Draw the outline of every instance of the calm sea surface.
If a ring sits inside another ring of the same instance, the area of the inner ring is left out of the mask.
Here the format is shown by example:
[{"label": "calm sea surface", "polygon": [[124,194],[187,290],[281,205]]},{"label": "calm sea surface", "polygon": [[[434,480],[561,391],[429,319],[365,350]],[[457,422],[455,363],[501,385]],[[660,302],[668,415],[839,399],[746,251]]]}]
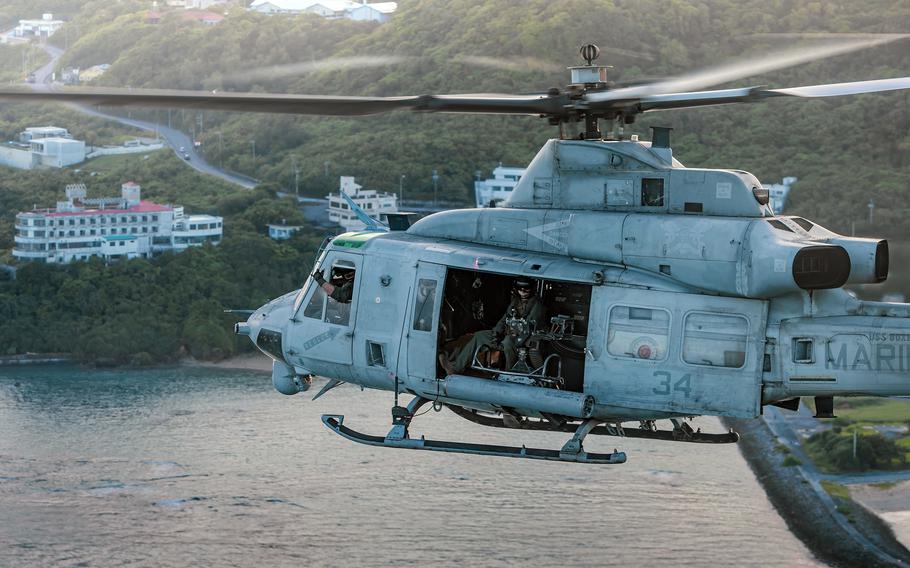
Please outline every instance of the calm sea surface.
[{"label": "calm sea surface", "polygon": [[[286,397],[273,391],[267,373],[183,368],[136,371],[102,371],[63,367],[0,369],[0,566],[236,566],[264,568],[278,566],[817,566],[809,551],[788,532],[735,446],[702,446],[590,436],[587,449],[606,451],[618,446],[630,456],[627,465],[593,466],[373,448],[351,443],[330,432],[318,421],[321,413],[344,413],[350,426],[375,434],[386,433],[391,395],[341,386],[314,403],[304,396]],[[434,438],[559,447],[568,435],[488,430],[443,411],[416,418],[411,431]],[[704,419],[696,425],[721,432],[718,421]]]}]

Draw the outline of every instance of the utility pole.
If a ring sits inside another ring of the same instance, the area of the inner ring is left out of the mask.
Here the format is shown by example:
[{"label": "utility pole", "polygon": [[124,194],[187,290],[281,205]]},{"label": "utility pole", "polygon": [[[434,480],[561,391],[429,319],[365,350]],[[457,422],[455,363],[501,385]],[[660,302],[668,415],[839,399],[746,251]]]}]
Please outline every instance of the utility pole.
[{"label": "utility pole", "polygon": [[871,226],[874,222],[874,213],[875,205],[874,200],[870,198],[869,202],[867,206],[869,209],[869,223]]},{"label": "utility pole", "polygon": [[299,202],[299,168],[297,164],[296,158],[292,157],[292,162],[294,175],[295,194]]},{"label": "utility pole", "polygon": [[328,178],[329,174],[329,169],[330,163],[329,161],[325,161],[324,164],[324,177],[327,178]]},{"label": "utility pole", "polygon": [[432,178],[434,186],[434,198],[433,203],[435,209],[438,205],[438,182],[439,176],[437,170],[434,169],[432,172]]},{"label": "utility pole", "polygon": [[403,201],[404,203],[403,194],[403,182],[406,177],[405,173],[400,175],[399,184],[399,203],[403,208]]},{"label": "utility pole", "polygon": [[255,163],[256,158],[255,145],[255,139],[254,139],[252,140],[251,141],[251,146],[252,158]]},{"label": "utility pole", "polygon": [[223,136],[221,131],[219,130],[217,134],[219,138],[219,157],[220,167],[223,168]]}]

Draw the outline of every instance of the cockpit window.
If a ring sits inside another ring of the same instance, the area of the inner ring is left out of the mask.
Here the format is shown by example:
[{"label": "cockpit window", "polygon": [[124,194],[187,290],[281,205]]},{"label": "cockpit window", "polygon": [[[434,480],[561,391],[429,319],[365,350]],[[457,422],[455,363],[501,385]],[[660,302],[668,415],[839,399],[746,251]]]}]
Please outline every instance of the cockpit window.
[{"label": "cockpit window", "polygon": [[282,348],[282,335],[280,332],[263,328],[259,332],[256,343],[261,350],[272,358],[280,361],[284,360]]},{"label": "cockpit window", "polygon": [[309,302],[304,310],[304,316],[308,318],[317,319],[322,319],[324,301],[326,296],[325,292],[319,285],[314,282],[315,290],[312,295]]},{"label": "cockpit window", "polygon": [[814,227],[813,223],[805,219],[797,217],[794,217],[790,219],[806,231],[810,231]]},{"label": "cockpit window", "polygon": [[779,230],[790,232],[795,232],[791,228],[779,220],[775,219],[772,219],[767,221],[770,225]]}]

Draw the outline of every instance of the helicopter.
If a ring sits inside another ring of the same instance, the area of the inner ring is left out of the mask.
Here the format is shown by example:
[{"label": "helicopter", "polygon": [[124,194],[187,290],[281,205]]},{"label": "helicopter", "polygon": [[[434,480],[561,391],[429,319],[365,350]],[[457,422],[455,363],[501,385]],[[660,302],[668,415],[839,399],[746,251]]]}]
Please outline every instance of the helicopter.
[{"label": "helicopter", "polygon": [[[833,53],[783,60],[765,60],[694,76],[628,85],[608,83],[597,45],[587,44],[579,50],[586,64],[570,67],[570,84],[535,95],[440,95],[360,97],[100,89],[28,92],[2,89],[0,101],[26,100],[345,116],[399,111],[534,115],[559,128],[559,137],[546,141],[502,207],[442,211],[413,222],[411,214],[390,214],[388,227],[379,224],[342,193],[366,229],[329,238],[318,252],[313,274],[301,286],[256,310],[234,329],[272,359],[272,386],[285,395],[309,391],[314,375],[328,378],[314,400],[343,383],[394,393],[391,429],[384,437],[351,429],[342,415],[324,414],[321,421],[332,431],[352,441],[373,446],[594,464],[625,463],[625,452],[586,452],[583,441],[591,434],[697,443],[736,443],[737,432],[707,433],[691,428],[687,419],[700,415],[757,418],[766,404],[796,410],[802,397],[814,397],[817,418],[833,418],[834,396],[910,396],[910,304],[860,301],[844,285],[884,282],[890,269],[887,240],[842,236],[800,216],[774,214],[768,192],[753,174],[739,170],[688,168],[673,156],[670,128],[654,127],[650,142],[622,132],[640,113],[737,103],[758,103],[774,97],[811,98],[910,89],[910,77],[777,89],[754,87],[709,90],[705,88]],[[483,426],[571,434],[559,449],[412,438],[412,420],[428,403]],[[530,297],[539,309],[515,308]],[[658,429],[658,420],[670,420],[672,429]],[[611,133],[601,132],[601,122],[612,123]]]}]

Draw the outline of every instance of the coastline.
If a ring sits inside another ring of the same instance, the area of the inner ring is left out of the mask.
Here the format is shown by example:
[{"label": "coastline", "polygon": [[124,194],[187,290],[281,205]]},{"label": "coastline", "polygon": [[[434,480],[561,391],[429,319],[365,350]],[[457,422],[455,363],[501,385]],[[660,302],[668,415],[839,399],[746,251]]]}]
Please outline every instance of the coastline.
[{"label": "coastline", "polygon": [[206,361],[189,358],[182,359],[179,364],[183,366],[194,367],[201,367],[225,369],[233,369],[259,371],[270,374],[272,370],[272,361],[262,353],[252,353],[242,354],[218,361]]},{"label": "coastline", "polygon": [[[834,566],[854,566],[877,567],[910,565],[910,554],[896,538],[887,519],[874,513],[860,502],[834,498],[838,513],[832,513],[810,482],[803,474],[800,467],[788,467],[783,465],[785,454],[779,450],[780,443],[762,418],[747,420],[721,418],[724,425],[741,433],[739,449],[774,506],[793,534],[803,542],[817,558]],[[841,515],[849,512],[848,526],[873,543],[880,550],[871,550],[839,522],[834,515]],[[856,505],[848,510],[849,504]]]}]

